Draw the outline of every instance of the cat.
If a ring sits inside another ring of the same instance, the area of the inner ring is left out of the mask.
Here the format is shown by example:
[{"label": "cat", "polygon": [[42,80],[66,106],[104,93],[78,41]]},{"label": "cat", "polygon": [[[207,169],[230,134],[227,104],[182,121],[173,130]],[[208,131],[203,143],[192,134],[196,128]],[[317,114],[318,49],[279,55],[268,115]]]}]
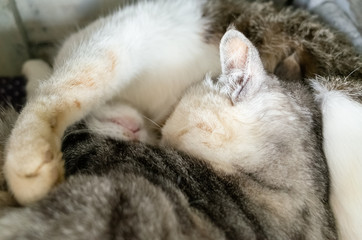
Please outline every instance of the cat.
[{"label": "cat", "polygon": [[[67,126],[82,118],[93,110],[109,100],[121,99],[123,103],[129,104],[156,123],[161,125],[187,86],[201,79],[208,71],[219,72],[217,44],[231,22],[257,45],[259,49],[266,69],[271,73],[281,60],[295,52],[302,69],[306,76],[317,74],[329,75],[336,74],[347,75],[353,70],[361,66],[361,61],[350,46],[330,30],[323,27],[307,14],[301,11],[283,10],[279,12],[269,4],[253,3],[234,1],[162,1],[140,2],[124,8],[105,18],[101,18],[68,38],[56,57],[52,76],[41,84],[37,96],[26,105],[10,137],[5,165],[5,172],[10,188],[19,202],[25,204],[33,202],[41,198],[58,182],[62,181],[63,171],[60,148],[60,139]],[[361,76],[360,68],[352,76]],[[112,118],[110,123],[118,124]]]},{"label": "cat", "polygon": [[[136,140],[150,144],[156,144],[158,139],[157,130],[161,127],[156,123],[151,123],[154,125],[150,125],[149,119],[144,116],[136,109],[121,101],[110,101],[105,104],[92,110],[92,113],[87,116],[84,120],[89,129],[100,134],[106,135],[115,139],[132,141]],[[51,74],[53,70],[49,64],[40,59],[32,59],[27,61],[23,64],[22,71],[27,80],[26,89],[28,102],[37,95],[36,89],[38,88],[42,81],[46,80]]]},{"label": "cat", "polygon": [[[240,32],[230,28],[220,42],[220,58],[222,73],[218,78],[207,77],[187,90],[162,129],[162,148],[135,142],[117,140],[90,130],[84,122],[74,125],[65,132],[62,149],[69,179],[51,192],[48,196],[27,208],[5,211],[0,218],[0,239],[28,238],[45,239],[53,238],[66,239],[273,239],[337,239],[333,216],[328,203],[328,170],[322,149],[320,112],[308,85],[301,81],[283,81],[265,71],[257,50],[249,40]],[[178,152],[172,148],[183,150]]]},{"label": "cat", "polygon": [[[102,122],[106,122],[113,127],[123,126],[117,136],[123,139],[136,140],[141,134],[134,134],[147,126],[143,121],[148,118],[157,125],[162,125],[187,87],[201,79],[210,70],[213,76],[220,72],[217,47],[228,26],[232,23],[252,41],[258,49],[264,66],[267,72],[275,72],[292,79],[296,76],[286,74],[281,71],[291,64],[301,71],[301,79],[312,78],[320,74],[325,79],[331,79],[322,93],[337,90],[351,100],[350,105],[361,103],[361,99],[349,85],[359,86],[362,75],[362,62],[360,57],[343,37],[319,23],[317,19],[306,12],[289,8],[280,10],[267,3],[236,1],[180,1],[159,1],[140,2],[126,7],[105,18],[101,18],[82,30],[70,36],[61,49],[56,59],[52,76],[41,84],[35,95],[24,108],[10,137],[8,145],[4,170],[7,181],[18,202],[25,205],[37,201],[46,195],[55,184],[62,181],[64,172],[60,148],[62,135],[67,126],[87,116],[97,126]],[[133,119],[130,127],[127,121],[105,117],[99,118],[95,109],[102,109],[107,106],[107,102],[118,105],[127,119]],[[337,179],[332,176],[332,198],[344,196],[333,191],[338,180],[341,187],[346,186],[343,179]],[[323,116],[328,116],[328,110],[323,93],[320,99]],[[362,155],[358,148],[348,160],[358,162],[358,157]],[[323,128],[323,135],[327,136],[339,127]],[[158,142],[150,134],[137,140]],[[349,209],[356,209],[361,201],[360,197],[354,205],[350,203],[345,206]],[[328,156],[334,155],[326,140],[324,149]],[[359,179],[358,174],[346,170],[345,176]],[[338,229],[347,229],[351,226],[348,221],[342,222]],[[334,162],[338,165],[343,159],[337,157]],[[344,125],[343,119],[337,119],[340,127]],[[361,231],[356,226],[353,231],[343,230],[345,232]],[[342,81],[347,75],[349,81]],[[358,211],[349,211],[354,215]],[[340,211],[334,208],[337,215]],[[357,224],[361,222],[357,216]],[[329,120],[323,117],[324,122]]]}]

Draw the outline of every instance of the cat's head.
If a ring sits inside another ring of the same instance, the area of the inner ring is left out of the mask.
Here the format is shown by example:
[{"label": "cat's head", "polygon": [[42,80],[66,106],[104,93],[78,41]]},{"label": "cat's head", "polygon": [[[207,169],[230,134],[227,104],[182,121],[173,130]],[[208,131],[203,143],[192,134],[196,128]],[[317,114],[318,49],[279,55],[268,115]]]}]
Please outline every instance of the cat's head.
[{"label": "cat's head", "polygon": [[269,141],[273,142],[273,138],[281,138],[277,136],[289,122],[288,118],[293,118],[293,114],[288,112],[288,97],[283,93],[278,80],[275,76],[266,74],[257,50],[249,40],[241,33],[233,29],[228,31],[223,37],[220,44],[220,53],[222,73],[216,81],[208,77],[202,82],[190,88],[181,100],[163,128],[162,133],[162,144],[171,146],[195,156],[209,161],[214,165],[226,171],[233,171],[236,161],[250,161],[250,165],[257,164],[254,159],[262,159],[258,154],[264,154]]}]

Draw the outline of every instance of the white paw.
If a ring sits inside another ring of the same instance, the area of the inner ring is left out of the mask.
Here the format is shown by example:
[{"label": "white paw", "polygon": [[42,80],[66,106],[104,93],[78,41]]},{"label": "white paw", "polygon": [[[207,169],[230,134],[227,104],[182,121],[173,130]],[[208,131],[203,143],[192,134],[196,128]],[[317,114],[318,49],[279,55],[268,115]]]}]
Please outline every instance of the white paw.
[{"label": "white paw", "polygon": [[52,136],[51,131],[47,131],[38,127],[27,128],[26,126],[20,126],[22,127],[15,128],[9,140],[4,168],[4,173],[8,184],[17,201],[23,205],[28,205],[42,198],[52,189],[54,185],[63,180],[64,173],[62,155],[60,151],[60,143],[57,143],[54,136]]}]

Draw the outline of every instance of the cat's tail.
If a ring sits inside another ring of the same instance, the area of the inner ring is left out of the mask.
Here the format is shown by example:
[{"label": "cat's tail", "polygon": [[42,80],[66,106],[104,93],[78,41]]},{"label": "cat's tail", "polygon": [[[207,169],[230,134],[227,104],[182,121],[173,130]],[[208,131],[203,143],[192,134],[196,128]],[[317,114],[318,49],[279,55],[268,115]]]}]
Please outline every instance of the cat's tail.
[{"label": "cat's tail", "polygon": [[362,210],[362,150],[361,146],[362,140],[362,97],[361,86],[351,86],[357,84],[342,78],[324,79],[325,78],[312,81],[312,85],[316,91],[316,100],[320,103],[323,119],[323,146],[328,164],[331,179],[330,203],[335,216],[340,239],[347,240],[362,239],[362,218],[361,214]]}]

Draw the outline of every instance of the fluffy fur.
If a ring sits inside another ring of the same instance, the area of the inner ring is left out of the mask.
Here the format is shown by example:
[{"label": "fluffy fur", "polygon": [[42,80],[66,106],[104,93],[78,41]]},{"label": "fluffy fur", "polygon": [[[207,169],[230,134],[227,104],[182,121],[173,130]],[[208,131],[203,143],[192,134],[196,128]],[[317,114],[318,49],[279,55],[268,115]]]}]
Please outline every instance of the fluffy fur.
[{"label": "fluffy fur", "polygon": [[328,171],[322,151],[320,114],[308,87],[301,82],[282,82],[265,72],[256,49],[248,39],[237,30],[229,30],[220,43],[222,74],[218,79],[207,79],[188,90],[163,128],[163,144],[183,150],[186,154],[167,148],[159,148],[136,143],[118,141],[90,132],[83,123],[69,129],[63,141],[63,150],[68,175],[72,175],[68,181],[50,193],[47,197],[31,207],[7,212],[0,219],[1,239],[24,238],[46,239],[50,237],[64,239],[114,238],[119,239],[323,239],[337,239],[333,218],[328,202]]},{"label": "fluffy fur", "polygon": [[360,213],[362,210],[362,194],[361,187],[362,179],[361,175],[362,169],[362,151],[360,145],[362,141],[362,105],[351,98],[358,98],[361,92],[356,95],[352,94],[354,92],[344,93],[337,90],[339,85],[346,82],[342,79],[335,79],[333,85],[326,83],[323,85],[317,82],[313,82],[317,93],[316,97],[321,106],[323,122],[324,150],[327,158],[332,180],[331,204],[337,217],[338,228],[341,239],[360,239],[362,236],[361,224],[362,220]]},{"label": "fluffy fur", "polygon": [[[190,89],[184,96],[162,130],[163,143],[177,148],[211,163],[215,169],[231,174],[241,174],[246,178],[240,183],[243,190],[247,189],[252,192],[245,194],[251,198],[251,202],[257,204],[254,209],[260,209],[259,213],[273,222],[277,222],[292,229],[299,225],[290,221],[296,209],[302,209],[304,204],[309,201],[316,203],[311,196],[318,196],[320,191],[327,195],[321,198],[320,202],[328,202],[328,182],[325,161],[322,153],[319,112],[307,87],[300,82],[284,82],[280,84],[278,80],[268,75],[265,71],[255,47],[241,34],[234,29],[226,33],[221,43],[221,52],[222,74],[217,81],[209,79],[204,83]],[[274,195],[260,191],[260,184],[271,189],[291,189],[295,187],[297,196]],[[265,214],[266,209],[273,209],[287,219],[274,218],[273,214]],[[316,227],[320,222],[321,216],[316,216],[315,220],[310,220]],[[306,239],[319,238],[314,235],[305,234]],[[320,208],[313,204],[317,208],[307,210],[313,212]],[[303,195],[309,197],[303,200]]]},{"label": "fluffy fur", "polygon": [[204,43],[201,32],[208,19],[202,18],[202,1],[179,1],[149,1],[126,7],[112,15],[98,20],[84,29],[74,34],[65,42],[56,59],[52,76],[41,84],[36,98],[29,102],[23,111],[10,138],[5,171],[9,185],[19,202],[24,204],[32,202],[44,196],[54,184],[62,180],[63,170],[60,148],[60,139],[66,127],[83,117],[96,107],[115,97],[134,106],[146,116],[159,124],[163,122],[186,87],[203,77],[206,71],[219,69],[218,58],[218,51],[215,45]]},{"label": "fluffy fur", "polygon": [[[287,9],[277,10],[270,4],[232,0],[220,1],[167,1],[161,0],[140,2],[124,8],[105,18],[101,18],[84,29],[70,36],[61,49],[55,61],[53,74],[40,86],[36,95],[25,107],[17,122],[8,144],[4,172],[10,188],[19,202],[23,204],[29,204],[42,198],[59,182],[63,180],[64,170],[61,150],[61,138],[67,126],[82,118],[95,116],[96,123],[105,121],[113,127],[121,127],[120,138],[134,139],[141,135],[135,134],[135,130],[148,126],[140,120],[150,119],[158,125],[163,123],[186,88],[211,70],[215,72],[220,71],[217,46],[228,25],[233,24],[249,38],[259,50],[262,62],[267,72],[279,72],[279,64],[292,56],[292,60],[298,64],[302,78],[321,75],[327,82],[330,76],[333,82],[338,76],[342,79],[348,75],[348,84],[340,84],[338,90],[350,93],[356,93],[350,83],[361,89],[362,67],[361,58],[341,36],[318,22],[315,17],[301,10]],[[113,119],[99,118],[91,112],[109,101],[137,109],[130,114],[133,120],[131,125],[122,117],[120,121]],[[154,139],[151,134],[141,140]],[[142,114],[139,118],[133,116],[134,112]],[[357,206],[348,205],[351,210]],[[362,101],[358,96],[354,100]],[[107,132],[114,132],[113,128]]]},{"label": "fluffy fur", "polygon": [[[362,66],[358,56],[353,53],[352,48],[333,32],[316,23],[309,15],[299,11],[284,10],[279,12],[267,4],[228,1],[226,5],[220,1],[146,1],[125,8],[106,18],[102,18],[72,36],[65,42],[56,59],[52,76],[39,87],[37,97],[29,102],[23,111],[10,138],[5,166],[5,172],[9,185],[19,202],[25,204],[35,201],[43,196],[58,182],[62,180],[63,172],[60,148],[60,139],[66,127],[85,116],[98,106],[109,100],[121,99],[123,103],[130,104],[147,117],[158,124],[163,122],[186,87],[198,80],[207,72],[211,70],[217,72],[219,68],[217,48],[218,40],[231,22],[259,47],[266,70],[273,72],[278,62],[295,52],[306,76],[316,73],[350,73],[349,69]],[[360,76],[362,70],[357,70],[353,75]],[[335,60],[336,56],[340,57],[343,61]],[[310,59],[315,59],[317,68],[313,67],[315,62]],[[271,36],[279,36],[276,40]]]}]

